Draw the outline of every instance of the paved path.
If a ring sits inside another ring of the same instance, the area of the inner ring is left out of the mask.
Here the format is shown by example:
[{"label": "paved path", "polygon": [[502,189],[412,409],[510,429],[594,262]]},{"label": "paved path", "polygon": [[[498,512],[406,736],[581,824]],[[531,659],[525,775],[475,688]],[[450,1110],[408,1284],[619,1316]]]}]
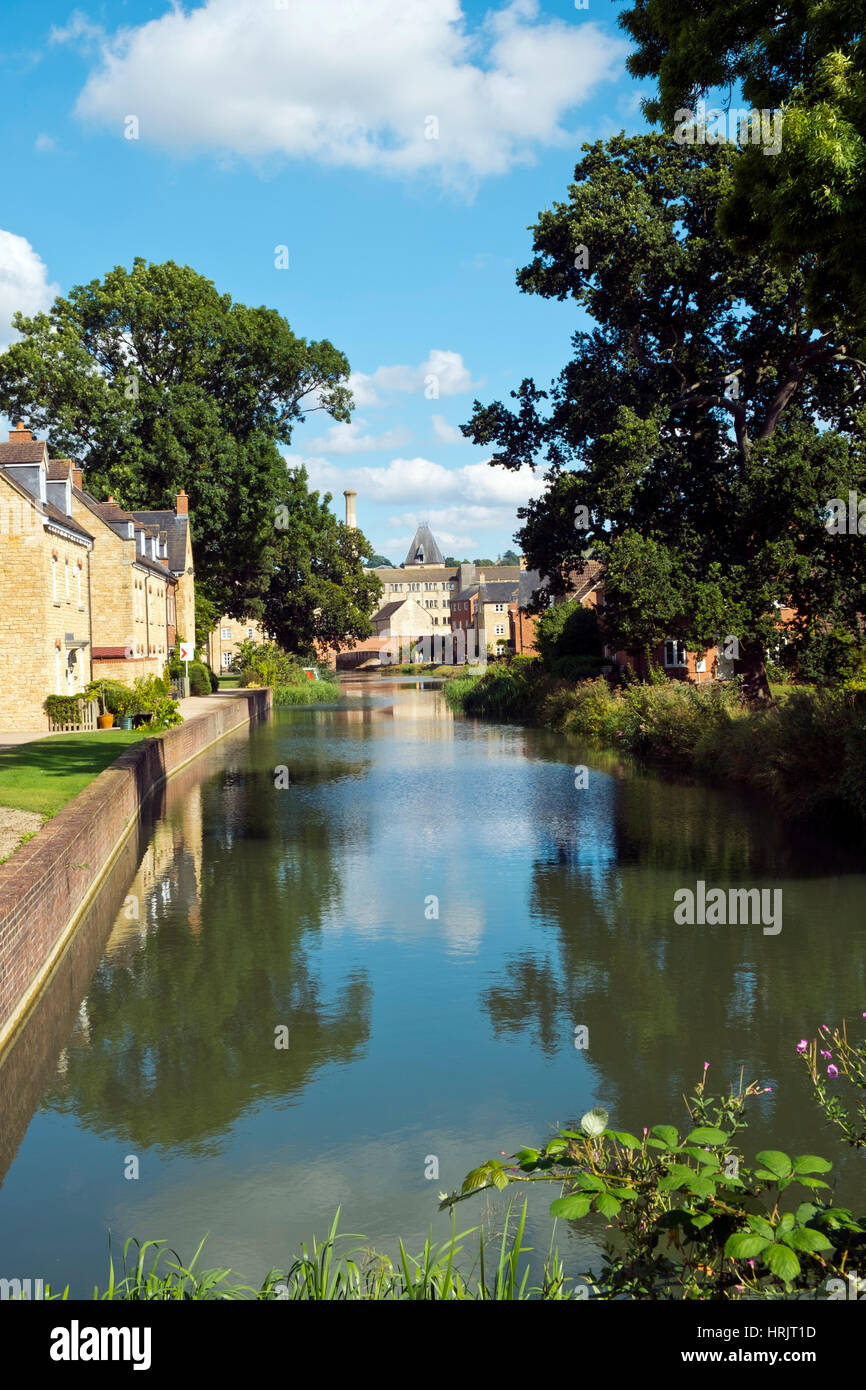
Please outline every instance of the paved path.
[{"label": "paved path", "polygon": [[[185,720],[189,720],[207,712],[213,708],[215,701],[244,697],[245,691],[237,688],[230,688],[206,696],[188,697],[179,701],[180,710]],[[0,752],[35,741],[56,736],[46,731],[14,731],[0,730]]]}]

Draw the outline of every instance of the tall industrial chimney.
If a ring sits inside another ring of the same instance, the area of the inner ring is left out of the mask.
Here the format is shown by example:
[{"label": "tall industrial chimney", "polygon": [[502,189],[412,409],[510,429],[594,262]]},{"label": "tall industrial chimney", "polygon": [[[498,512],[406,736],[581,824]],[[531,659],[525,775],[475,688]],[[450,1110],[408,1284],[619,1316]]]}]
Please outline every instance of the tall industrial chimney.
[{"label": "tall industrial chimney", "polygon": [[351,489],[346,489],[343,494],[345,498],[345,523],[347,527],[357,528],[355,501],[357,494],[355,490]]}]

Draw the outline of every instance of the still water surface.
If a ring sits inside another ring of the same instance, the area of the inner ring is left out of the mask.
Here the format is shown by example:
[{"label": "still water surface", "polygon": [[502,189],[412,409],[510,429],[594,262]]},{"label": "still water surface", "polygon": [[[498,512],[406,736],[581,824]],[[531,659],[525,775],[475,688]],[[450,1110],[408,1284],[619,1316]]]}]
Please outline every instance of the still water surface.
[{"label": "still water surface", "polygon": [[[748,1144],[825,1154],[839,1164],[841,1197],[858,1198],[857,1168],[812,1105],[794,1046],[820,1023],[859,1019],[866,1005],[863,863],[831,840],[792,830],[741,796],[664,781],[595,756],[586,789],[575,789],[574,764],[588,761],[559,734],[452,718],[435,687],[347,681],[344,708],[279,711],[272,722],[222,742],[171,783],[155,820],[104,886],[70,958],[0,1073],[5,1133],[0,1145],[0,1274],[47,1278],[81,1296],[106,1277],[107,1237],[166,1238],[185,1257],[209,1231],[206,1263],[228,1265],[252,1281],[289,1261],[301,1240],[324,1233],[340,1203],[343,1228],[389,1248],[399,1233],[411,1247],[449,1229],[436,1201],[483,1158],[535,1141],[599,1103],[622,1129],[686,1119],[681,1097],[710,1061],[710,1080],[725,1088],[741,1071],[772,1089],[754,1107]],[[673,893],[700,878],[710,886],[783,889],[783,930],[771,937],[758,926],[677,926]],[[587,1266],[604,1231],[585,1222],[556,1235],[572,1271]],[[543,1249],[550,1237],[545,1188],[532,1204],[531,1243]],[[499,1200],[461,1205],[461,1227],[502,1216]],[[588,1050],[573,1046],[578,1024],[589,1027]],[[288,1051],[273,1045],[280,1024],[290,1029]]]}]

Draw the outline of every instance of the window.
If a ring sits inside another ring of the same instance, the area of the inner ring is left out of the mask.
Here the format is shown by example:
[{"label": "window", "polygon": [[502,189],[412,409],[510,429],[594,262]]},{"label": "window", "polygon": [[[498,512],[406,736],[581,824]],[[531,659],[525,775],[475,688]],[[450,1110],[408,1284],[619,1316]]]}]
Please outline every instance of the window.
[{"label": "window", "polygon": [[76,568],[77,601],[79,608],[83,607],[82,599],[81,580],[81,565],[79,564]]},{"label": "window", "polygon": [[254,641],[255,632],[254,628],[250,627],[247,630],[247,638]]},{"label": "window", "polygon": [[221,662],[223,669],[228,669],[232,663],[232,652],[222,652]]},{"label": "window", "polygon": [[232,635],[231,628],[223,627],[221,630],[221,640],[226,641],[230,641]]},{"label": "window", "polygon": [[686,652],[684,643],[680,641],[667,640],[664,644],[664,665],[667,667],[685,667],[686,663]]},{"label": "window", "polygon": [[68,603],[70,597],[70,583],[69,562],[67,557],[64,567],[65,597]]},{"label": "window", "polygon": [[504,612],[504,604],[500,603],[496,603],[494,606],[494,611],[498,613]]},{"label": "window", "polygon": [[504,625],[500,623],[495,625],[494,632],[496,636],[503,636],[505,631]]}]

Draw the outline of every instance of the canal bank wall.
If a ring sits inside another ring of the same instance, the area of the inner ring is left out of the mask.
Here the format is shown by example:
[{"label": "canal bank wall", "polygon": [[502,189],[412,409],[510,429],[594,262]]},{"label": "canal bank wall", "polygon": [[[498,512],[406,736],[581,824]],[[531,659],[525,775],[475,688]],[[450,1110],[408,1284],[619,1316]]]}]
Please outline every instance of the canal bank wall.
[{"label": "canal bank wall", "polygon": [[258,689],[217,696],[213,705],[177,727],[128,748],[0,868],[0,1055],[5,1049],[51,973],[104,875],[138,821],[145,804],[154,815],[153,798],[164,797],[166,780],[232,731],[267,718],[272,706],[273,690]]}]

